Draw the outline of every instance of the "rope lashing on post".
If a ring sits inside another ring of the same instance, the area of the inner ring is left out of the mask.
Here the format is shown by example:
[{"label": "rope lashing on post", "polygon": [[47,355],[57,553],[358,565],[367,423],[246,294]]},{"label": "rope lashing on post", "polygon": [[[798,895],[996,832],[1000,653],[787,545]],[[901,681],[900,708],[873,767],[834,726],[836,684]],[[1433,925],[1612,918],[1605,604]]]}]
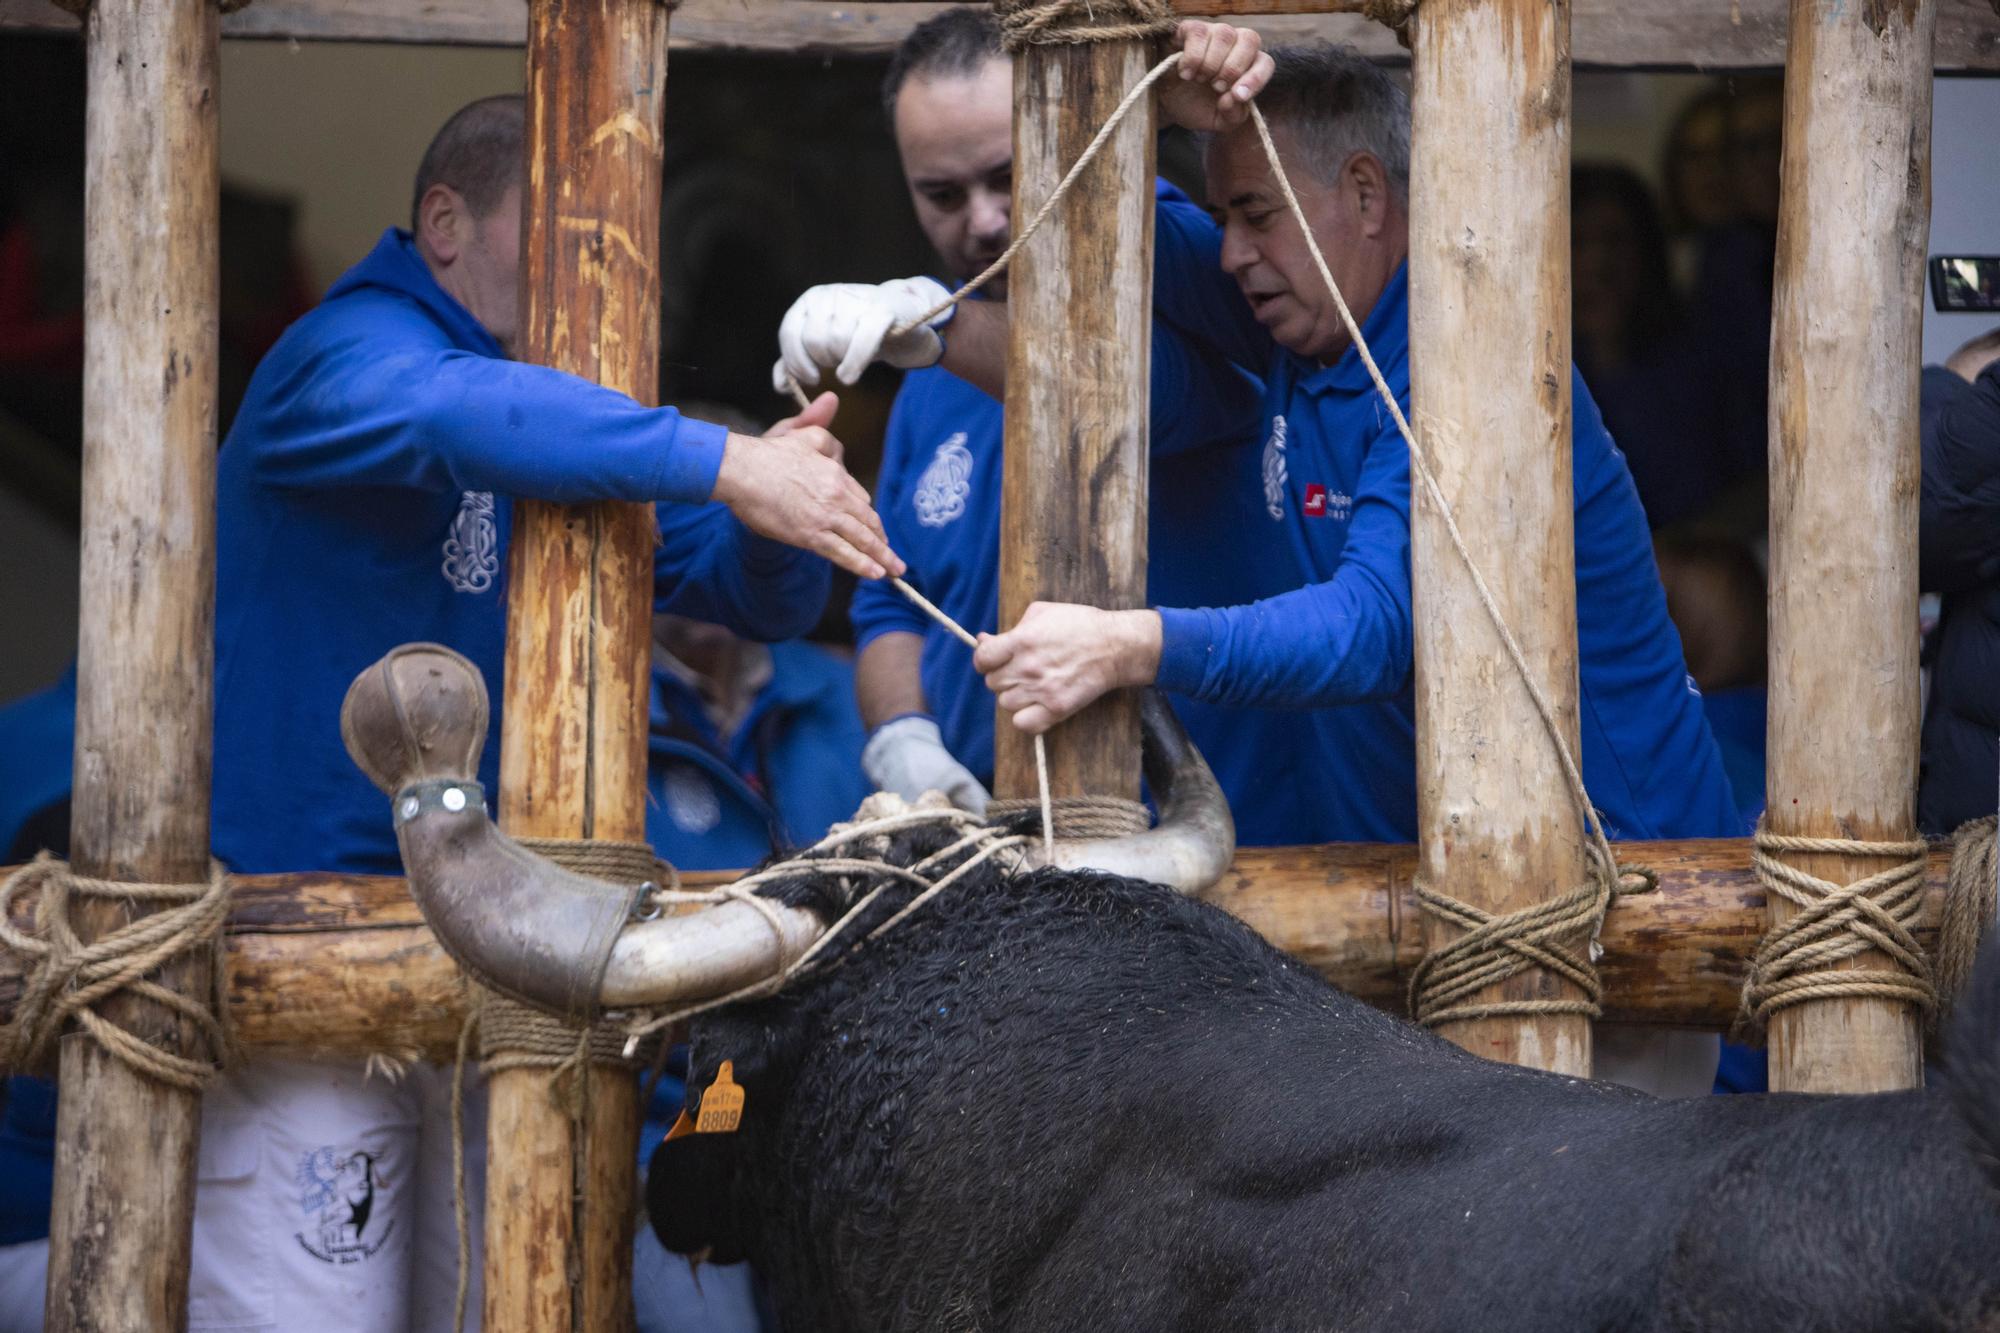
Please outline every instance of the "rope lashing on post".
[{"label": "rope lashing on post", "polygon": [[[235,1043],[227,1024],[226,985],[221,953],[221,929],[229,911],[229,886],[220,866],[212,864],[208,880],[198,883],[132,883],[76,875],[66,863],[44,853],[0,884],[0,944],[33,960],[12,1020],[0,1033],[0,1067],[25,1071],[44,1067],[71,1019],[112,1057],[138,1073],[174,1087],[198,1092],[216,1073],[235,1062]],[[101,1014],[98,1006],[121,995],[148,1002],[186,1019],[197,1031],[207,1057],[198,1059],[158,1046]],[[158,907],[85,945],[70,922],[71,903],[92,898]],[[180,958],[205,950],[211,953],[212,992],[206,1002],[177,993],[153,979],[159,970]],[[35,936],[14,929],[9,918],[14,899],[38,889]]]},{"label": "rope lashing on post", "polygon": [[[1808,1001],[1833,998],[1874,998],[1914,1004],[1930,1015],[1936,1008],[1936,992],[1931,963],[1911,932],[1921,913],[1928,845],[1924,840],[1874,841],[1775,834],[1760,820],[1754,840],[1753,867],[1768,897],[1785,899],[1800,910],[1791,919],[1770,929],[1760,942],[1744,986],[1736,1027],[1737,1034],[1752,1034],[1764,1028],[1773,1013]],[[1893,865],[1845,885],[1822,879],[1780,859],[1780,853],[1831,855],[1895,861]],[[1879,951],[1900,964],[1899,968],[1820,970],[1868,951]]]},{"label": "rope lashing on post", "polygon": [[1072,45],[1156,37],[1173,32],[1179,19],[1167,0],[995,0],[992,7],[999,22],[1003,49],[1011,54],[1032,45]]},{"label": "rope lashing on post", "polygon": [[[1118,838],[1145,831],[1151,824],[1151,815],[1144,803],[1120,797],[1094,796],[1076,796],[1056,799],[1050,804],[1054,836],[1067,840]],[[1005,824],[1022,815],[1039,811],[1038,801],[994,799],[988,803],[984,817],[991,823]]]},{"label": "rope lashing on post", "polygon": [[1969,979],[1985,932],[1991,929],[2000,910],[2000,857],[1996,857],[1996,827],[2000,827],[2000,818],[1987,816],[1962,823],[1953,833],[1953,854],[1934,952],[1938,1006],[1935,1019],[1941,1022]]},{"label": "rope lashing on post", "polygon": [[[463,1077],[475,1028],[478,1034],[481,1072],[486,1076],[517,1069],[548,1069],[551,1096],[571,1116],[573,1151],[581,1158],[587,1151],[592,1065],[637,1070],[649,1057],[614,1024],[599,1022],[577,1025],[497,993],[469,985],[466,1017],[460,1033],[452,1075],[451,1104],[453,1191],[458,1257],[453,1329],[462,1329],[469,1291],[470,1223],[465,1190]],[[651,884],[660,895],[679,892],[679,872],[645,843],[612,839],[516,838],[523,847],[577,873],[625,887]]]}]

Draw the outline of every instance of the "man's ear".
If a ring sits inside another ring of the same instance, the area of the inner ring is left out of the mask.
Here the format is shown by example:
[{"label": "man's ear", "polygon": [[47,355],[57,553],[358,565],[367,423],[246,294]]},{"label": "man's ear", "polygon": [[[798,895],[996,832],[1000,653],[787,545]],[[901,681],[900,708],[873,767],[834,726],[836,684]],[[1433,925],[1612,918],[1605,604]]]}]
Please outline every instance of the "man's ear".
[{"label": "man's ear", "polygon": [[1371,152],[1361,151],[1351,156],[1344,169],[1346,183],[1353,192],[1356,210],[1364,236],[1372,240],[1381,234],[1388,222],[1390,198],[1388,175],[1380,160]]},{"label": "man's ear", "polygon": [[461,197],[447,185],[434,184],[424,193],[417,210],[418,240],[425,253],[441,264],[450,264],[457,258],[472,219]]}]

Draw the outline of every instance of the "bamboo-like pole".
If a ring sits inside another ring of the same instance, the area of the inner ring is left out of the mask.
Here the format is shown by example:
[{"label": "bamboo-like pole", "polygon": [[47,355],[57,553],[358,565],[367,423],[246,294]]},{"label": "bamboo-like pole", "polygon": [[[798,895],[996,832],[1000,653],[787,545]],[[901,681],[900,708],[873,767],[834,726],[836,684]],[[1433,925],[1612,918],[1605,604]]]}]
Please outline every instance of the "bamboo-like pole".
[{"label": "bamboo-like pole", "polygon": [[[1793,0],[1786,79],[1783,168],[1771,358],[1769,830],[1777,834],[1893,842],[1913,838],[1919,719],[1917,539],[1919,478],[1918,409],[1923,273],[1928,226],[1934,0],[1849,4],[1836,0]],[[1922,1080],[1918,1014],[1910,1005],[1876,998],[1833,998],[1777,1011],[1770,1023],[1771,1085],[1779,1091],[1873,1091],[1915,1086]],[[1892,863],[1878,858],[1788,854],[1783,858],[1826,881],[1849,884]],[[1892,960],[1872,951],[1839,965],[1842,970],[1894,968]],[[1797,910],[1773,894],[1771,920],[1780,925]]]},{"label": "bamboo-like pole", "polygon": [[[1010,340],[1005,405],[1000,604],[1001,626],[1012,626],[1033,600],[1055,600],[1118,609],[1144,606],[1145,587],[1154,135],[1151,102],[1133,111],[1057,212],[1017,256],[1009,276]],[[1147,41],[1030,46],[1015,55],[1013,215],[1017,227],[1033,214],[1151,62]],[[1122,691],[1097,702],[1046,735],[1053,794],[1138,797],[1139,751],[1136,700]],[[1031,797],[1038,789],[1032,742],[1002,712],[996,726],[995,791],[1005,798]]]},{"label": "bamboo-like pole", "polygon": [[[1564,743],[1579,754],[1571,448],[1570,311],[1568,270],[1569,16],[1568,0],[1468,0],[1422,8],[1412,25],[1414,78],[1410,280],[1414,424],[1471,550],[1554,710]],[[1548,734],[1481,603],[1437,509],[1412,481],[1412,533],[1420,835],[1423,874],[1444,893],[1496,915],[1526,908],[1584,883],[1583,827]],[[1590,1028],[1578,1014],[1474,1019],[1445,1025],[1442,1034],[1480,1055],[1582,1076],[1590,1073]],[[1573,986],[1533,969],[1474,997],[1478,1001],[1574,998]],[[1462,932],[1433,919],[1426,925],[1433,948]]]},{"label": "bamboo-like pole", "polygon": [[[362,1059],[377,1051],[405,1058],[450,1059],[463,1015],[460,973],[430,934],[400,878],[304,873],[237,878],[233,883],[226,977],[234,1033],[245,1047],[316,1058]],[[1726,1030],[1734,1018],[1746,970],[1765,925],[1764,899],[1744,839],[1620,844],[1621,855],[1661,874],[1659,892],[1622,897],[1609,910],[1603,934],[1604,1022]],[[1392,1012],[1401,1013],[1409,974],[1424,952],[1412,886],[1418,852],[1409,845],[1334,844],[1321,847],[1243,848],[1224,880],[1204,895],[1345,991]],[[1941,911],[1951,853],[1942,846],[1932,852],[1917,939],[1929,949]],[[6,1021],[20,993],[20,959],[0,951],[0,1021]],[[685,875],[689,888],[726,883],[733,873]],[[29,925],[32,903],[16,903],[16,926]]]},{"label": "bamboo-like pole", "polygon": [[[95,0],[87,14],[85,381],[78,687],[70,863],[83,876],[135,882],[192,883],[207,879],[212,715],[218,275],[218,12],[211,0]],[[125,1067],[84,1035],[62,1041],[46,1326],[52,1330],[185,1329],[200,1095],[156,1082]],[[201,1051],[191,1024],[148,1003],[120,999],[104,1005],[105,1015],[152,1042],[190,1055]],[[93,902],[77,908],[75,926],[87,941],[148,910],[135,904]],[[183,994],[206,998],[212,985],[208,958],[194,954],[162,970],[159,981]]]},{"label": "bamboo-like pole", "polygon": [[[520,355],[592,379],[647,403],[657,402],[661,158],[669,7],[650,0],[536,0],[530,7]],[[499,808],[502,825],[515,835],[643,841],[654,518],[646,504],[557,505],[523,502],[516,505],[511,558]],[[639,1108],[637,1080],[626,1071],[592,1065],[582,1145],[544,1069],[501,1071],[490,1082],[484,1307],[488,1333],[621,1329],[632,1324],[630,1266]]]}]

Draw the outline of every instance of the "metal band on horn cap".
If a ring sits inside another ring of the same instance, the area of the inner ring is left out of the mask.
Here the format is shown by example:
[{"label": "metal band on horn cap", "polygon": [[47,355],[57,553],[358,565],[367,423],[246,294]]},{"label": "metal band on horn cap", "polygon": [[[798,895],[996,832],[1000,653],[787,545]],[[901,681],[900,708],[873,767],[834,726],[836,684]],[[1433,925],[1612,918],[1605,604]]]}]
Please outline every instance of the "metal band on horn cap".
[{"label": "metal band on horn cap", "polygon": [[488,725],[488,695],[479,671],[467,658],[438,644],[412,644],[396,648],[356,678],[343,703],[340,730],[351,757],[390,798],[410,890],[432,931],[453,960],[488,988],[579,1022],[595,1016],[607,963],[632,907],[634,887],[621,889],[562,869],[505,837],[489,820],[476,775]]}]

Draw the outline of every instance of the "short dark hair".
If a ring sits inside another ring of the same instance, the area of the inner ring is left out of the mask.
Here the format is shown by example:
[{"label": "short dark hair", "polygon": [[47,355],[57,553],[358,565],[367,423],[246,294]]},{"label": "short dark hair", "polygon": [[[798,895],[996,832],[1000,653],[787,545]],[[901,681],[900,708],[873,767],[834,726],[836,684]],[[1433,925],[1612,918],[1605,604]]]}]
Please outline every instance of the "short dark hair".
[{"label": "short dark hair", "polygon": [[883,109],[893,124],[897,96],[908,79],[917,74],[928,78],[975,73],[991,60],[1005,57],[998,21],[988,5],[965,5],[944,11],[916,26],[897,47],[882,82]]},{"label": "short dark hair", "polygon": [[419,212],[424,195],[435,185],[446,185],[461,195],[475,219],[488,218],[521,177],[524,156],[525,102],[520,94],[501,94],[474,101],[453,114],[438,131],[425,152],[416,175],[411,208],[411,230],[416,231],[420,225]]},{"label": "short dark hair", "polygon": [[1289,125],[1307,166],[1322,182],[1331,183],[1353,153],[1365,151],[1379,159],[1398,198],[1406,200],[1410,174],[1411,114],[1408,94],[1387,72],[1348,46],[1321,41],[1273,46],[1274,74],[1256,101],[1270,122]]}]

